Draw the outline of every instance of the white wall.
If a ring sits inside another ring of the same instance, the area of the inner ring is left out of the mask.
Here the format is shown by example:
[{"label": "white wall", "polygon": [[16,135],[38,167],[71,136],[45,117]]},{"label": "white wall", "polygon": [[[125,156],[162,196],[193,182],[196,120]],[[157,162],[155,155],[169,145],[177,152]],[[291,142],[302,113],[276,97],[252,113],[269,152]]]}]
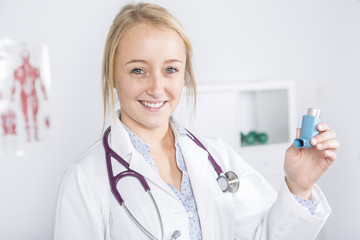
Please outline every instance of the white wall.
[{"label": "white wall", "polygon": [[[188,0],[176,1],[158,0],[161,4],[171,10],[182,22],[193,43],[197,79],[200,83],[230,81],[241,81],[251,79],[280,80],[294,80],[296,84],[296,105],[298,122],[309,106],[322,108],[322,116],[337,132],[342,145],[338,152],[338,159],[319,183],[332,207],[333,211],[321,239],[333,240],[340,239],[360,239],[360,230],[354,216],[360,216],[360,177],[359,158],[360,114],[358,93],[360,89],[360,0],[301,0],[193,1]],[[10,37],[15,40],[33,42],[43,42],[49,45],[52,75],[52,119],[53,135],[51,141],[39,145],[23,157],[2,157],[0,163],[0,239],[50,239],[52,217],[58,188],[64,168],[99,137],[102,125],[102,109],[100,83],[102,52],[107,31],[115,14],[126,1],[100,0],[86,1],[0,0],[0,38]]]}]

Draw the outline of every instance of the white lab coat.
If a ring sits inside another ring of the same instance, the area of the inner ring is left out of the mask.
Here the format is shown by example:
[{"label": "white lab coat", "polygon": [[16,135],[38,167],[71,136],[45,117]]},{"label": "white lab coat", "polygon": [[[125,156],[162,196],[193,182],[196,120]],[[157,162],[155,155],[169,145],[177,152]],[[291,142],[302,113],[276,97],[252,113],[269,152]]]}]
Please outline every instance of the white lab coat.
[{"label": "white lab coat", "polygon": [[[296,201],[289,191],[284,181],[277,195],[263,177],[250,166],[222,140],[216,139],[199,138],[224,171],[233,170],[240,179],[240,187],[236,193],[222,193],[216,181],[217,175],[208,159],[208,154],[200,148],[187,136],[179,136],[178,140],[182,150],[191,182],[199,213],[203,239],[210,240],[250,239],[265,240],[301,240],[314,239],[322,227],[331,212],[330,208],[323,194],[316,185],[313,191],[313,198],[320,201],[314,216]],[[64,176],[59,193],[55,219],[54,234],[54,240],[110,240],[149,239],[146,235],[133,223],[111,193],[107,174],[105,156],[103,145],[99,142],[69,167]],[[142,174],[146,179],[161,213],[164,229],[164,239],[170,239],[171,234],[178,229],[181,233],[180,239],[189,239],[188,217],[192,214],[187,213],[181,202],[169,187],[134,148],[125,130],[118,119],[112,123],[112,132],[109,138],[113,149],[130,164],[130,168]],[[160,238],[161,234],[159,221],[151,201],[138,182],[132,176],[119,181],[118,187],[129,209],[150,232]],[[113,162],[114,174],[125,169],[120,164]]]}]

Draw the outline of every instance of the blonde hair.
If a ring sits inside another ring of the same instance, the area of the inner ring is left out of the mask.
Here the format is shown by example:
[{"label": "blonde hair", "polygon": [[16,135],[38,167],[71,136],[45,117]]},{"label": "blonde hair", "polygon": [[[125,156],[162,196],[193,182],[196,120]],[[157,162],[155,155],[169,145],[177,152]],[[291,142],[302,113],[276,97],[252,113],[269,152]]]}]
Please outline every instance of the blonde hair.
[{"label": "blonde hair", "polygon": [[112,113],[115,113],[115,102],[113,90],[115,86],[114,79],[114,59],[118,44],[121,39],[131,27],[143,23],[153,24],[155,26],[165,26],[177,32],[184,43],[186,51],[185,85],[187,97],[192,100],[195,108],[196,102],[196,83],[194,78],[192,62],[192,49],[191,44],[182,26],[178,20],[165,9],[155,4],[143,3],[136,4],[129,4],[124,6],[114,19],[109,31],[106,41],[104,52],[102,70],[102,85],[104,108],[104,125],[109,107],[110,104]]}]

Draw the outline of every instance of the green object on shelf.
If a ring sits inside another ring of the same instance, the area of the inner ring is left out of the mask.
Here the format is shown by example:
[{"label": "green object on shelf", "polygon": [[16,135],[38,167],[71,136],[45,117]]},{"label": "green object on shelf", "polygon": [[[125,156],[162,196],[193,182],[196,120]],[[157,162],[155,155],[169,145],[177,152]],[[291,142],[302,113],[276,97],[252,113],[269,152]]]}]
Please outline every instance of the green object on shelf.
[{"label": "green object on shelf", "polygon": [[249,145],[253,145],[255,143],[256,139],[256,132],[252,131],[250,133],[246,135],[245,139],[245,143]]},{"label": "green object on shelf", "polygon": [[245,140],[246,136],[242,131],[240,134],[240,137],[242,144]]},{"label": "green object on shelf", "polygon": [[268,135],[265,133],[261,133],[257,134],[257,139],[259,142],[259,143],[263,144],[267,142],[268,138]]},{"label": "green object on shelf", "polygon": [[255,137],[256,139],[257,133],[257,132],[253,130],[254,131],[251,131],[246,135],[250,136],[248,135]]},{"label": "green object on shelf", "polygon": [[241,144],[244,145],[253,145],[257,143],[264,144],[268,141],[268,134],[264,132],[257,133],[258,132],[254,131],[255,130],[251,131],[247,134],[246,134],[242,132],[240,134]]}]

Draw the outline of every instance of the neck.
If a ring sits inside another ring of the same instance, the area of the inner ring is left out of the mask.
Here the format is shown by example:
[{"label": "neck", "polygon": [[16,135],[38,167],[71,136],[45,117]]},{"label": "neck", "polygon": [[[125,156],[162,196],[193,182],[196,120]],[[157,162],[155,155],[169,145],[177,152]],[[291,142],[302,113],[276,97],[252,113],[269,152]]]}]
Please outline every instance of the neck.
[{"label": "neck", "polygon": [[129,128],[132,132],[148,144],[150,147],[152,149],[162,145],[163,146],[174,144],[174,136],[170,126],[170,122],[167,123],[169,124],[164,124],[161,126],[154,128],[149,128],[140,124],[136,122],[130,121],[125,117],[125,118],[121,117],[121,120],[125,126]]}]

